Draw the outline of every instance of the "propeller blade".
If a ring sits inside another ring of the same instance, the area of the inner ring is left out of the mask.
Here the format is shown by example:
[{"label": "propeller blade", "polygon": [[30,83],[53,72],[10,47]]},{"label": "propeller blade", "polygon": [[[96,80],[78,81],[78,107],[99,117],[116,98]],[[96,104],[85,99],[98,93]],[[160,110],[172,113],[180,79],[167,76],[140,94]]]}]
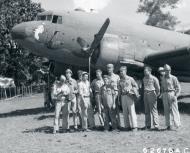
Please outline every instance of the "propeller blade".
[{"label": "propeller blade", "polygon": [[83,51],[85,51],[89,50],[90,46],[89,45],[83,38],[79,37],[78,36],[77,41],[78,43],[81,47]]},{"label": "propeller blade", "polygon": [[108,17],[97,34],[95,34],[94,39],[91,45],[90,50],[90,56],[93,52],[96,48],[97,48],[101,41],[110,23],[110,19]]}]

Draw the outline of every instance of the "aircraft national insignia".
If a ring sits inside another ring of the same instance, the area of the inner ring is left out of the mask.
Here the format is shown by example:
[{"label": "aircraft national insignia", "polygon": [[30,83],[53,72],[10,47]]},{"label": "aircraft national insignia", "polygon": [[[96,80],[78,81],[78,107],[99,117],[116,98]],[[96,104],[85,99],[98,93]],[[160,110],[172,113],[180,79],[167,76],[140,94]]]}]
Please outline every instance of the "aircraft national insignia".
[{"label": "aircraft national insignia", "polygon": [[34,30],[34,38],[37,40],[39,40],[39,34],[42,34],[44,32],[45,28],[44,29],[44,24],[40,25]]}]

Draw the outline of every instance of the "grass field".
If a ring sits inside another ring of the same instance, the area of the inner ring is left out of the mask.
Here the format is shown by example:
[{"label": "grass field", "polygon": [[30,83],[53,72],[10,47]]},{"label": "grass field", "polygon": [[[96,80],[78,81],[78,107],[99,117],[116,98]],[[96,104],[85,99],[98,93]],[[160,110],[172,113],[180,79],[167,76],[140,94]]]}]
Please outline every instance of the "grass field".
[{"label": "grass field", "polygon": [[[148,148],[149,150],[152,148],[171,148],[175,149],[178,148],[182,150],[188,147],[190,153],[190,122],[189,103],[179,108],[187,108],[181,115],[182,126],[181,130],[177,131],[145,131],[141,130],[137,132],[104,132],[97,129],[96,131],[90,132],[62,133],[54,135],[52,134],[53,116],[53,112],[46,112],[43,107],[43,95],[39,95],[31,98],[15,99],[8,101],[0,102],[1,105],[0,110],[0,153],[139,153],[143,152],[143,148]],[[138,114],[138,120],[139,128],[142,128],[144,125],[144,114]],[[164,117],[160,114],[160,124],[162,129],[165,129],[164,122]],[[96,122],[99,126],[99,122],[96,115]]]}]

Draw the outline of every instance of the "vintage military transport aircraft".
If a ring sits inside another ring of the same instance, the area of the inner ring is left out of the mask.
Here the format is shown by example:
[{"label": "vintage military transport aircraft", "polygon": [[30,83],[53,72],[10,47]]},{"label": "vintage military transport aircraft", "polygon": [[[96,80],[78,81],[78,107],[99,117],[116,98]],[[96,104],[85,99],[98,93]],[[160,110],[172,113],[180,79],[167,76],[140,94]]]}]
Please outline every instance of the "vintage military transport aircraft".
[{"label": "vintage military transport aircraft", "polygon": [[167,64],[171,65],[174,74],[178,76],[181,81],[190,82],[190,36],[188,35],[172,31],[165,30],[149,26],[130,22],[123,18],[115,18],[111,16],[103,16],[99,14],[96,14],[79,11],[67,11],[59,13],[53,11],[49,11],[38,14],[36,21],[26,22],[16,25],[12,30],[12,35],[14,39],[24,47],[28,49],[35,54],[46,57],[55,63],[55,73],[63,73],[64,64],[81,67],[88,68],[90,59],[91,68],[98,68],[105,69],[107,63],[113,63],[117,70],[122,65],[126,65],[132,71],[136,73],[143,71],[141,71],[145,65],[149,65],[156,70],[160,66]]}]

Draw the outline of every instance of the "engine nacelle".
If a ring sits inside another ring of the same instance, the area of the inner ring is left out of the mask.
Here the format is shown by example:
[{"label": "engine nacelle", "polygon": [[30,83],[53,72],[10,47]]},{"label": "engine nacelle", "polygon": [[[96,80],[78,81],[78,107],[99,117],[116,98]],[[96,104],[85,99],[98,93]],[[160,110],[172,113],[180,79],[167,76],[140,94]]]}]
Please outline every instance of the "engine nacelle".
[{"label": "engine nacelle", "polygon": [[101,42],[100,47],[97,52],[96,50],[95,52],[95,56],[97,57],[95,61],[93,56],[93,65],[94,63],[97,67],[104,68],[105,68],[105,65],[109,63],[111,63],[115,65],[119,64],[118,63],[119,53],[119,39],[117,35],[105,34],[105,35],[102,41]]}]

